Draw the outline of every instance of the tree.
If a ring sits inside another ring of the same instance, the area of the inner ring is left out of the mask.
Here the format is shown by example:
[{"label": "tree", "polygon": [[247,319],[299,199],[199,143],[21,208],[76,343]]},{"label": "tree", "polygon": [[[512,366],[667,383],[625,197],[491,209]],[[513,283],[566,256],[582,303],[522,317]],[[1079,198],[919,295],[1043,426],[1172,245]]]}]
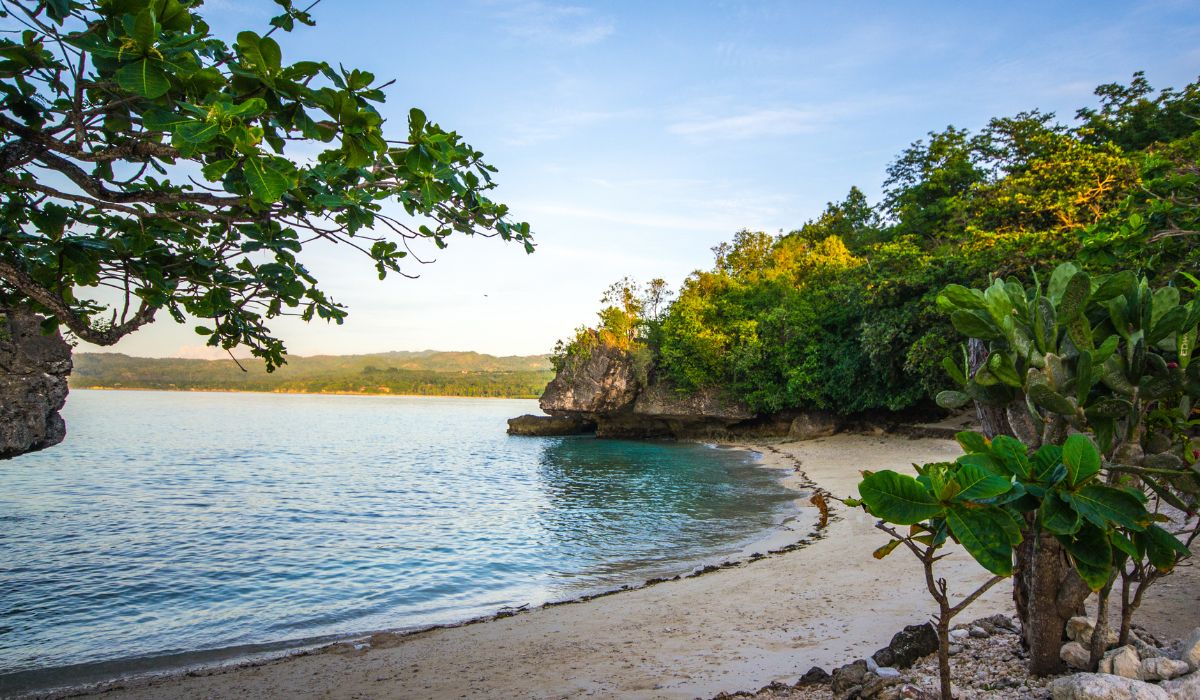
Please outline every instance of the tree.
[{"label": "tree", "polygon": [[313,61],[286,63],[272,34],[314,21],[289,0],[276,0],[283,10],[264,34],[244,30],[231,45],[212,35],[194,3],[183,0],[2,0],[0,19],[16,30],[0,39],[0,309],[30,309],[47,317],[48,331],[61,324],[81,340],[109,346],[166,312],[180,323],[190,316],[204,320],[195,330],[214,347],[246,346],[271,369],[284,362],[285,346],[266,324],[282,314],[341,322],[347,311],[324,293],[298,256],[318,241],[350,246],[368,257],[380,278],[398,273],[414,239],[428,239],[441,248],[452,234],[499,236],[533,250],[528,223],[510,221],[507,207],[488,198],[495,169],[459,135],[432,122],[419,109],[410,110],[407,135],[389,138],[376,105],[384,101],[384,88],[371,73]]}]

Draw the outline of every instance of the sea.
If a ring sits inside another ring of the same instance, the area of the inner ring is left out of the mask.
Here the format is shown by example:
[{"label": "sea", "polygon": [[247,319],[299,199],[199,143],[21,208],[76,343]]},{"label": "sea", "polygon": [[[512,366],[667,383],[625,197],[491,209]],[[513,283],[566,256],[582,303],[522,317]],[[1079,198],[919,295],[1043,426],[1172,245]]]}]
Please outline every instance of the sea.
[{"label": "sea", "polygon": [[754,452],[686,442],[601,440],[588,436],[535,438],[507,436],[506,418],[538,411],[535,401],[422,397],[74,390],[64,411],[69,436],[61,446],[0,462],[0,695],[299,647],[373,631],[414,629],[557,601],[680,574],[746,552],[795,513],[796,493],[780,485],[780,471],[764,468]]}]

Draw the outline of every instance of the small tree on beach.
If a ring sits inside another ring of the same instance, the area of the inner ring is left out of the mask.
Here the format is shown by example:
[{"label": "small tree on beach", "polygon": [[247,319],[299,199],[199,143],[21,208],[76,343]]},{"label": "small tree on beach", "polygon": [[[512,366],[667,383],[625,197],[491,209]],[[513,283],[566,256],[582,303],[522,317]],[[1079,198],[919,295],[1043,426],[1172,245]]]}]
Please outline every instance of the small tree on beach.
[{"label": "small tree on beach", "polygon": [[198,317],[196,331],[214,348],[247,347],[271,369],[284,362],[285,346],[267,325],[281,314],[341,323],[346,309],[324,293],[300,256],[318,241],[360,250],[380,278],[401,270],[413,239],[426,239],[443,248],[452,234],[498,236],[533,250],[528,224],[510,220],[507,207],[488,198],[495,168],[459,136],[412,108],[405,131],[389,136],[379,110],[386,85],[370,73],[317,61],[286,62],[272,34],[314,23],[309,13],[285,1],[265,32],[242,31],[231,44],[213,35],[198,11],[201,2],[182,0],[2,0],[0,18],[7,30],[0,38],[0,296],[0,311],[26,309],[46,316],[48,331],[62,325],[80,340],[109,346],[166,313],[179,322]]}]

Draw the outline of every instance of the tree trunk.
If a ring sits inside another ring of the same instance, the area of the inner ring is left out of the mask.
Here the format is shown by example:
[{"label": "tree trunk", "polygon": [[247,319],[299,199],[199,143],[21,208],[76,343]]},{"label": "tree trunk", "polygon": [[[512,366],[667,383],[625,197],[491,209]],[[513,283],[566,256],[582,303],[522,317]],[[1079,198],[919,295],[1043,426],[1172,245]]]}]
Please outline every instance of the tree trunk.
[{"label": "tree trunk", "polygon": [[953,700],[949,655],[949,626],[951,616],[947,605],[942,605],[941,614],[937,621],[939,675],[940,685],[940,700]]},{"label": "tree trunk", "polygon": [[68,391],[67,378],[72,369],[71,348],[58,333],[44,334],[40,326],[42,319],[25,308],[0,308],[0,460],[59,444],[65,438],[66,428],[59,411],[64,405]]},{"label": "tree trunk", "polygon": [[1021,567],[1028,593],[1021,616],[1025,642],[1030,654],[1030,673],[1040,676],[1064,672],[1065,666],[1060,657],[1060,650],[1065,640],[1066,623],[1077,611],[1090,592],[1074,570],[1057,540],[1051,534],[1030,532],[1026,534],[1033,542],[1033,546],[1021,549],[1032,554],[1032,560]]},{"label": "tree trunk", "polygon": [[[1014,432],[1010,426],[1006,412],[1006,406],[996,406],[975,402],[976,410],[982,433],[990,439],[1000,434],[1014,436]],[[985,344],[977,339],[971,339],[968,344],[970,374],[972,375],[987,361],[989,353]]]}]

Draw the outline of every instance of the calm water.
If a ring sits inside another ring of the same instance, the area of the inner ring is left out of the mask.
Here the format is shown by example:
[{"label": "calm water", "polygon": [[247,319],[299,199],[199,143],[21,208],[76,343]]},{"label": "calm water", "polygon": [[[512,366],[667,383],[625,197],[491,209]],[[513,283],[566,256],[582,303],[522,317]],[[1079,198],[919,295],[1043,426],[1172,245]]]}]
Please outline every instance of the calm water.
[{"label": "calm water", "polygon": [[747,453],[690,444],[506,437],[505,418],[537,410],[535,402],[461,399],[140,392],[73,391],[65,411],[70,433],[65,445],[0,463],[0,690],[31,679],[27,670],[454,621],[513,605],[536,603],[688,569],[700,562],[729,555],[779,521],[793,497]]}]

